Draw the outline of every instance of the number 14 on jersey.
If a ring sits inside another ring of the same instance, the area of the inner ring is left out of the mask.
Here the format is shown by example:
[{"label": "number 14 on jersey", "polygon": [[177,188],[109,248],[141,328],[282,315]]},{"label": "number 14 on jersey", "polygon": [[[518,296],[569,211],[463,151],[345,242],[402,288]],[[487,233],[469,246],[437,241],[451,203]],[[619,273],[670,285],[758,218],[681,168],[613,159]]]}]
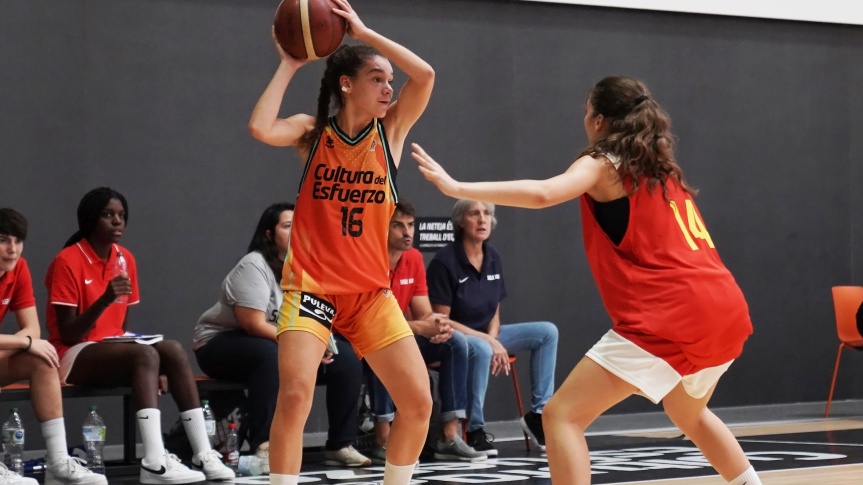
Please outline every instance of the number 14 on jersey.
[{"label": "number 14 on jersey", "polygon": [[701,219],[698,214],[692,201],[688,199],[685,200],[687,221],[685,223],[675,201],[669,201],[672,210],[682,232],[691,249],[695,251],[700,249],[692,237],[705,240],[710,248],[715,248],[714,244]]}]

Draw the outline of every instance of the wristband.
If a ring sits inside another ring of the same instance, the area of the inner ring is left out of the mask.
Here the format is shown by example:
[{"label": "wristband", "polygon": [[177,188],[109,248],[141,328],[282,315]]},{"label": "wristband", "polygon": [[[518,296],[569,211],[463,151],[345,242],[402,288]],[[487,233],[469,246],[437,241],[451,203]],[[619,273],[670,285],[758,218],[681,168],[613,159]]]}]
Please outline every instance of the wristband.
[{"label": "wristband", "polygon": [[32,345],[32,337],[28,335],[26,336],[28,339],[28,343],[27,347],[25,347],[24,351],[29,351]]}]

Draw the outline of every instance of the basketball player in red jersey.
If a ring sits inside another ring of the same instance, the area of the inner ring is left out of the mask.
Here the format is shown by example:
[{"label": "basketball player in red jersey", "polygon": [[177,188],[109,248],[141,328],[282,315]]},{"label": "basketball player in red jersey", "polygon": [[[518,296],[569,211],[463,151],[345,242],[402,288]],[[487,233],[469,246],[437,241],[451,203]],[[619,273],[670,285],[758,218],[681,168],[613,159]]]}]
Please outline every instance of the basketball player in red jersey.
[{"label": "basketball player in red jersey", "polygon": [[[347,34],[366,45],[344,45],[328,57],[318,100],[317,116],[298,114],[285,118],[278,118],[283,96],[295,72],[305,63],[286,54],[275,42],[281,63],[252,113],[249,128],[255,138],[272,146],[296,146],[305,166],[297,199],[290,244],[282,280],[284,301],[280,311],[278,332],[280,387],[269,447],[270,484],[297,484],[301,461],[303,427],[310,411],[317,369],[333,329],[349,339],[358,355],[365,358],[390,393],[398,410],[388,440],[384,485],[407,485],[425,440],[431,408],[426,369],[412,333],[389,289],[387,239],[389,222],[397,200],[395,177],[407,133],[425,109],[434,83],[434,70],[411,51],[366,27],[346,0],[333,0],[339,7],[333,11],[348,21]],[[393,101],[393,61],[408,77],[398,96],[398,101]],[[337,106],[335,116],[330,116],[330,104]]]},{"label": "basketball player in red jersey", "polygon": [[587,101],[584,125],[590,144],[563,174],[544,180],[466,183],[455,181],[416,144],[412,155],[419,163],[421,172],[446,195],[518,207],[543,208],[581,197],[582,230],[587,258],[613,326],[577,365],[546,406],[542,414],[552,483],[571,485],[590,484],[590,458],[584,435],[586,427],[605,410],[633,394],[640,394],[657,403],[661,400],[668,417],[687,435],[728,483],[738,485],[762,484],[730,430],[706,406],[721,375],[739,355],[752,329],[745,298],[729,271],[723,265],[692,198],[695,191],[684,182],[681,169],[674,160],[670,120],[641,81],[626,77],[607,77],[594,86]]}]

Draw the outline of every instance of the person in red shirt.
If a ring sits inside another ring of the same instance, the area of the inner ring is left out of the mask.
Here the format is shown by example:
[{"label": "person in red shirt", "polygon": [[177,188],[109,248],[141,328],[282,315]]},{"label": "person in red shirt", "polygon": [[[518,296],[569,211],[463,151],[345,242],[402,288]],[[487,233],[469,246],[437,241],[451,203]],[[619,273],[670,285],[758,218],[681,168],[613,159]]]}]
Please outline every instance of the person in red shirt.
[{"label": "person in red shirt", "polygon": [[[28,225],[26,218],[12,208],[0,208],[0,323],[10,310],[15,315],[19,330],[13,334],[0,334],[0,387],[22,380],[30,381],[31,397],[34,413],[39,422],[46,447],[46,480],[53,483],[86,485],[107,485],[105,475],[91,473],[81,459],[69,457],[67,450],[60,384],[58,377],[59,358],[55,349],[48,341],[42,339],[34,298],[31,275],[26,261],[22,256]],[[37,480],[20,476],[0,462],[0,485],[37,485]]]},{"label": "person in red shirt", "polygon": [[[46,278],[48,292],[47,319],[50,340],[60,356],[60,378],[71,384],[95,387],[130,386],[137,411],[137,418],[145,453],[141,462],[140,481],[145,484],[190,483],[206,480],[231,480],[236,475],[222,463],[220,454],[211,448],[194,378],[186,352],[177,340],[163,340],[153,345],[103,342],[103,338],[123,335],[128,328],[128,307],[139,303],[136,262],[131,252],[119,244],[128,220],[128,203],[123,195],[107,186],[90,190],[81,200],[77,210],[78,230],[66,243],[49,267]],[[160,375],[165,375],[194,453],[192,464],[204,472],[191,470],[164,449],[158,405]],[[125,271],[119,270],[117,261],[121,256],[128,262]]]},{"label": "person in red shirt", "polygon": [[692,198],[695,191],[684,182],[682,171],[674,158],[670,120],[643,83],[633,78],[619,76],[603,78],[590,90],[583,124],[590,144],[563,174],[544,180],[464,183],[453,180],[420,146],[413,144],[413,156],[419,163],[419,170],[446,195],[518,207],[543,208],[581,197],[582,229],[586,255],[613,327],[581,360],[545,407],[543,419],[552,483],[582,485],[590,483],[590,459],[584,433],[588,425],[604,411],[632,394],[641,394],[655,402],[662,401],[668,417],[695,443],[714,468],[731,485],[761,485],[760,480],[730,430],[706,407],[719,379],[741,352],[752,327],[745,298],[730,272],[724,267]]},{"label": "person in red shirt", "polygon": [[[462,439],[459,432],[459,421],[466,418],[469,357],[468,344],[463,333],[453,330],[451,321],[446,316],[433,313],[428,294],[425,265],[422,255],[417,249],[412,247],[414,232],[415,210],[412,204],[402,199],[397,204],[389,225],[388,238],[388,248],[390,268],[390,288],[409,324],[419,347],[424,361],[428,365],[438,363],[441,432],[434,446],[434,459],[475,462],[485,460],[487,455],[470,447]],[[375,438],[377,446],[371,451],[372,459],[379,463],[385,459],[385,451],[394,409],[388,392],[377,377],[371,372],[371,385],[372,405],[375,416]]]}]

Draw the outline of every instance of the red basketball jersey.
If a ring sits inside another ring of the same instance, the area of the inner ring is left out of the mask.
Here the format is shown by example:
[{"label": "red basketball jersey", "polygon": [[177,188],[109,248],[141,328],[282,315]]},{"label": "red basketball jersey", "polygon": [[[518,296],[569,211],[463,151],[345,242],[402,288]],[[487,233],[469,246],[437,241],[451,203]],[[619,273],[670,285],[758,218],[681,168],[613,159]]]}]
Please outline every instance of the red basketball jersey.
[{"label": "red basketball jersey", "polygon": [[395,182],[396,170],[381,122],[376,118],[353,139],[339,129],[331,117],[320,137],[311,148],[296,203],[289,250],[282,277],[282,289],[329,295],[360,293],[389,287],[387,240],[389,222],[397,201]]},{"label": "red basketball jersey", "polygon": [[733,277],[721,261],[692,198],[674,180],[668,179],[666,199],[660,186],[649,192],[646,181],[641,182],[637,191],[629,197],[629,221],[625,235],[617,247],[597,223],[594,214],[594,202],[586,193],[581,199],[582,227],[586,254],[605,306],[613,321],[615,331],[659,357],[665,357],[651,350],[648,337],[640,340],[638,336],[654,336],[677,343],[687,361],[700,368],[720,365],[739,356],[744,342],[752,330],[747,303]]}]

